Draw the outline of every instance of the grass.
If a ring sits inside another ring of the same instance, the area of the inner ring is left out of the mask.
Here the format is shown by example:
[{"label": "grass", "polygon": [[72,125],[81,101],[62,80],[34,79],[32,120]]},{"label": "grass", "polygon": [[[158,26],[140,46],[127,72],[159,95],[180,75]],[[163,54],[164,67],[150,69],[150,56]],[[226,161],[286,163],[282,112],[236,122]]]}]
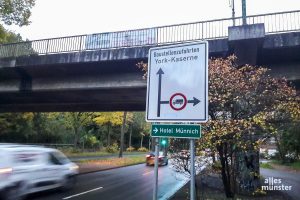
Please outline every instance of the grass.
[{"label": "grass", "polygon": [[133,165],[138,164],[145,163],[145,156],[143,155],[139,155],[137,156],[128,157],[118,158],[106,158],[100,159],[84,160],[78,161],[78,163],[91,164],[106,166],[118,167],[125,166]]},{"label": "grass", "polygon": [[300,170],[300,161],[295,161],[297,162],[290,163],[290,166],[294,169]]},{"label": "grass", "polygon": [[[97,156],[101,156],[114,155],[118,154],[118,152],[114,153],[109,153],[105,151],[86,152],[77,152],[63,151],[63,152],[67,157],[71,157],[75,158],[76,157],[80,157]],[[124,154],[145,154],[145,152],[140,152],[134,151],[136,152],[124,152]]]},{"label": "grass", "polygon": [[292,169],[296,170],[300,170],[300,160],[290,163],[282,163],[281,161],[277,160],[272,160],[271,163],[277,165],[281,165],[289,167]]},{"label": "grass", "polygon": [[263,168],[270,169],[274,169],[270,163],[260,163],[260,167]]}]

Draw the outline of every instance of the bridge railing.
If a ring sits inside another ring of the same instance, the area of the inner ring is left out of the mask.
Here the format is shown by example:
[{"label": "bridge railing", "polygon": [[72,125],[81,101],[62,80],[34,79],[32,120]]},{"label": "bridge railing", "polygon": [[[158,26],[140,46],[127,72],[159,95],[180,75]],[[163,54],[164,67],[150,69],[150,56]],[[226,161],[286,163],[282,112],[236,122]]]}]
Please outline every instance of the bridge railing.
[{"label": "bridge railing", "polygon": [[[101,33],[86,35],[82,35],[47,39],[30,41],[8,44],[4,44],[0,45],[0,58],[11,57],[15,57],[29,55],[36,55],[70,52],[76,52],[103,49],[121,48],[128,47],[152,45],[158,45],[162,44],[205,39],[208,40],[228,37],[228,27],[233,25],[237,26],[242,25],[242,20],[241,16],[236,18],[229,18],[205,21],[164,26],[142,29],[114,32]],[[247,16],[247,24],[265,23],[265,32],[268,34],[283,32],[300,31],[300,10],[293,11]]]}]

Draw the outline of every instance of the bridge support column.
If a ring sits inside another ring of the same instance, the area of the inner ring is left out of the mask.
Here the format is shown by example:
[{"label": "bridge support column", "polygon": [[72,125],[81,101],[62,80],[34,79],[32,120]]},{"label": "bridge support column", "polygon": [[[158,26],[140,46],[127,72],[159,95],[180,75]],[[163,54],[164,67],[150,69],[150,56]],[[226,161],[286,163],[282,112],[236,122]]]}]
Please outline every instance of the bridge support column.
[{"label": "bridge support column", "polygon": [[22,92],[32,91],[32,78],[24,69],[20,68],[16,68],[17,73],[20,75],[20,79],[21,79],[20,81],[19,90]]},{"label": "bridge support column", "polygon": [[228,41],[231,52],[235,54],[237,57],[237,64],[240,65],[248,64],[252,65],[256,65],[257,61],[257,58],[258,50],[261,46],[263,44],[263,40],[265,36],[265,33],[264,24],[255,24],[253,25],[248,25],[229,27],[228,31],[229,35]]}]

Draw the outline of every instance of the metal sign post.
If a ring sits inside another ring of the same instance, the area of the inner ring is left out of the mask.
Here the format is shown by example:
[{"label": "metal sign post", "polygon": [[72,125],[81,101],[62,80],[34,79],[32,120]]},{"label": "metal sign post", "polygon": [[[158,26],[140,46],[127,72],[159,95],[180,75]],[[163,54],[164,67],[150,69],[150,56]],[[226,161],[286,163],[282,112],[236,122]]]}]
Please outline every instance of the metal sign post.
[{"label": "metal sign post", "polygon": [[191,177],[190,184],[190,200],[195,200],[195,193],[196,195],[195,190],[195,156],[194,149],[195,143],[194,139],[190,139],[190,160],[191,158],[190,165],[190,173]]},{"label": "metal sign post", "polygon": [[155,160],[154,175],[154,183],[153,196],[153,200],[157,200],[158,188],[158,164],[159,148],[159,138],[155,138]]},{"label": "metal sign post", "polygon": [[[208,121],[208,41],[197,41],[180,44],[150,48],[148,62],[148,70],[146,108],[146,115],[145,117],[147,122],[177,122],[181,123],[196,122],[204,122]],[[153,193],[153,200],[157,200],[158,188],[158,158],[159,150],[158,137],[190,138],[191,166],[191,194],[190,199],[195,200],[195,154],[194,150],[195,144],[195,139],[201,138],[201,126],[197,125],[179,124],[153,124],[151,128],[151,136],[156,138],[155,153],[155,170],[154,168],[155,177]]]}]

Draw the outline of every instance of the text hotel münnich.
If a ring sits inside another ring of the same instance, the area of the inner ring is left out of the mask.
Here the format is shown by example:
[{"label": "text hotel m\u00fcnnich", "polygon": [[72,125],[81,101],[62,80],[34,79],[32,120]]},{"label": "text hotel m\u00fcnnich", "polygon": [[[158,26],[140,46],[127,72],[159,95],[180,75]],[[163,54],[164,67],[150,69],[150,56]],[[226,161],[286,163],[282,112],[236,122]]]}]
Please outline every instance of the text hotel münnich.
[{"label": "text hotel m\u00fcnnich", "polygon": [[167,134],[173,133],[180,134],[199,134],[199,131],[196,129],[191,129],[175,128],[160,128],[159,131],[160,133]]}]

